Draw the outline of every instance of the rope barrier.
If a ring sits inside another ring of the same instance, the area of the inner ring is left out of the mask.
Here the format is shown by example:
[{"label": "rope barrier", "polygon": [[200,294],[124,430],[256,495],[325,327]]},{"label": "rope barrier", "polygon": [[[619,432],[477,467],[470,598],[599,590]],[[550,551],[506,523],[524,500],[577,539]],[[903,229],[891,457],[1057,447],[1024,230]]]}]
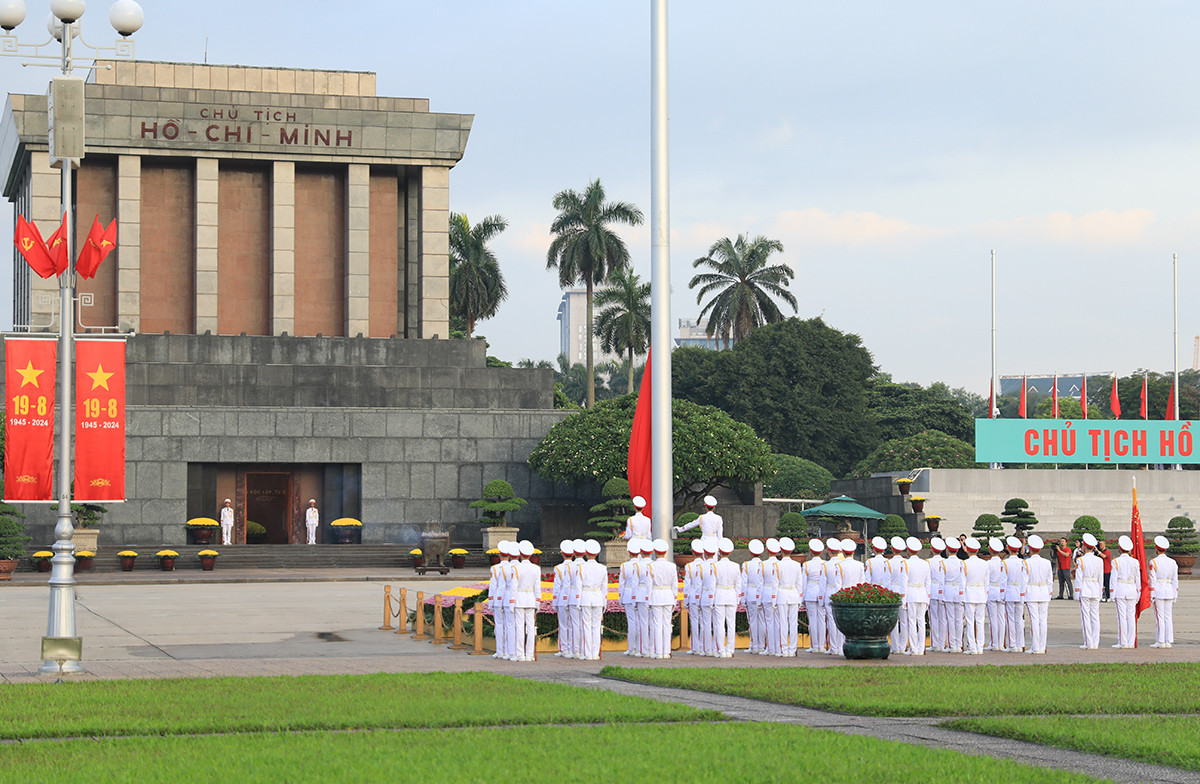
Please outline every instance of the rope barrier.
[{"label": "rope barrier", "polygon": [[407,625],[407,588],[400,588],[397,616],[398,619],[395,634],[406,634],[410,633]]},{"label": "rope barrier", "polygon": [[392,589],[390,585],[384,585],[384,625],[378,628],[381,630],[389,630],[393,629],[391,622],[392,615],[391,606],[391,593]]}]

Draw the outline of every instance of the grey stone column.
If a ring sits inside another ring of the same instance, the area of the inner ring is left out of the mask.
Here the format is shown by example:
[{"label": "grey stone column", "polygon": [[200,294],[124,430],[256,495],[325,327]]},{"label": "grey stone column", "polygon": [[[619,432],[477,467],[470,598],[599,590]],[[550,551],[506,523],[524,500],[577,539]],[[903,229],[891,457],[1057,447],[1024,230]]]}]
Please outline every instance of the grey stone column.
[{"label": "grey stone column", "polygon": [[199,335],[210,329],[215,335],[218,331],[218,217],[219,171],[218,160],[214,158],[197,158],[195,185],[196,211],[195,330]]},{"label": "grey stone column", "polygon": [[420,207],[420,293],[421,299],[420,338],[431,338],[437,336],[444,339],[449,337],[449,259],[448,236],[449,212],[449,167],[425,165],[422,169]]},{"label": "grey stone column", "polygon": [[271,327],[273,335],[295,334],[295,165],[291,162],[275,161],[272,168],[271,209]]},{"label": "grey stone column", "polygon": [[347,247],[345,293],[346,335],[352,337],[358,334],[370,335],[370,280],[369,276],[370,254],[370,166],[362,164],[350,164],[348,168],[347,185]]},{"label": "grey stone column", "polygon": [[121,332],[140,331],[140,252],[141,234],[140,215],[141,193],[141,158],[135,155],[120,155],[118,159],[118,215],[117,291],[117,323]]}]

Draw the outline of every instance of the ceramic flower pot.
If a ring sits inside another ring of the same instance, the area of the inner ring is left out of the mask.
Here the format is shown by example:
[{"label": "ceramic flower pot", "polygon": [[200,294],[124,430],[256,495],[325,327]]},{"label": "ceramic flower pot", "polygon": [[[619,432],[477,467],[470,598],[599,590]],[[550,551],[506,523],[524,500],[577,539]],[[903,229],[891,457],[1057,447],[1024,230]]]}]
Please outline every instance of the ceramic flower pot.
[{"label": "ceramic flower pot", "polygon": [[92,558],[76,558],[74,566],[74,572],[76,573],[90,571],[92,566]]},{"label": "ceramic flower pot", "polygon": [[353,543],[354,535],[353,529],[339,527],[334,529],[337,544],[349,544]]},{"label": "ceramic flower pot", "polygon": [[36,570],[39,572],[50,572],[52,568],[52,564],[50,560],[40,560],[36,562]]},{"label": "ceramic flower pot", "polygon": [[198,545],[206,545],[210,543],[214,533],[213,529],[209,528],[193,528],[192,531],[194,543]]},{"label": "ceramic flower pot", "polygon": [[[0,581],[10,581],[18,563],[17,559],[5,559],[0,561]],[[46,563],[49,564],[48,560]]]},{"label": "ceramic flower pot", "polygon": [[465,564],[465,555],[451,555],[451,564],[453,568],[459,569],[464,568]]},{"label": "ceramic flower pot", "polygon": [[914,513],[919,513],[923,512],[925,501],[921,500],[912,499],[910,502]]},{"label": "ceramic flower pot", "polygon": [[901,495],[908,495],[910,491],[911,487],[911,483],[898,483],[897,486]]},{"label": "ceramic flower pot", "polygon": [[425,560],[423,555],[413,555],[412,558],[412,564],[414,568],[418,568],[424,565]]},{"label": "ceramic flower pot", "polygon": [[1198,557],[1194,554],[1178,555],[1167,553],[1171,558],[1176,561],[1178,568],[1178,574],[1183,575],[1190,575]]},{"label": "ceramic flower pot", "polygon": [[214,569],[216,561],[216,557],[212,556],[202,556],[200,559],[201,567],[203,571],[211,571]]},{"label": "ceramic flower pot", "polygon": [[173,571],[175,567],[176,557],[162,557],[160,560],[160,566],[163,571]]},{"label": "ceramic flower pot", "polygon": [[122,571],[133,571],[136,559],[136,556],[120,556],[120,567]]},{"label": "ceramic flower pot", "polygon": [[891,651],[887,636],[897,623],[901,604],[897,602],[882,604],[858,604],[836,603],[832,604],[833,617],[838,628],[846,637],[843,649],[845,657],[849,659],[886,659]]}]

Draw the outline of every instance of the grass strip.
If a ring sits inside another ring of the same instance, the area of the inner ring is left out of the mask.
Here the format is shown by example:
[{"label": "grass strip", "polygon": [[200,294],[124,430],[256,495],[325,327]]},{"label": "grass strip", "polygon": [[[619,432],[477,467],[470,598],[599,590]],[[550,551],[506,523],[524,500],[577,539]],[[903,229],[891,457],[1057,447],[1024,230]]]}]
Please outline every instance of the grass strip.
[{"label": "grass strip", "polygon": [[690,689],[848,713],[881,716],[922,716],[1194,713],[1200,688],[1200,664],[1191,663],[974,666],[889,666],[884,662],[845,666],[756,669],[679,668],[667,669],[604,667],[602,675],[663,686]]},{"label": "grass strip", "polygon": [[942,725],[949,728],[1002,737],[1192,770],[1200,770],[1200,717],[1173,717],[1167,720],[1160,716],[1118,717],[1070,717],[974,718],[953,720]]},{"label": "grass strip", "polygon": [[788,725],[711,723],[588,727],[516,727],[481,732],[469,729],[338,733],[258,734],[196,738],[170,737],[82,740],[0,746],[0,767],[9,781],[200,782],[252,784],[256,782],[379,781],[431,778],[441,783],[495,781],[522,770],[533,778],[555,782],[594,782],[616,775],[622,782],[685,781],[694,784],[724,784],[740,780],[849,782],[884,781],[894,784],[928,784],[932,771],[940,781],[1002,781],[1009,784],[1095,781],[1085,776],[960,753]]},{"label": "grass strip", "polygon": [[0,739],[85,736],[152,735],[293,730],[442,727],[569,723],[720,720],[718,713],[595,690],[537,682],[486,673],[433,673],[317,676],[105,681],[0,686]]}]

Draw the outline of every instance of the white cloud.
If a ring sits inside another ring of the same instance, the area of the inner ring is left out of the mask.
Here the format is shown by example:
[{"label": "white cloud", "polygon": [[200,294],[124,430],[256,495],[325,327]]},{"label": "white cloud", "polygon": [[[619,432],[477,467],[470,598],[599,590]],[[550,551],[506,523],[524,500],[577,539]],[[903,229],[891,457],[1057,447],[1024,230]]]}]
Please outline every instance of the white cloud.
[{"label": "white cloud", "polygon": [[976,227],[972,232],[991,236],[1067,244],[1102,244],[1132,242],[1143,238],[1147,229],[1155,222],[1156,216],[1152,210],[1139,208],[1121,211],[1105,210],[1079,215],[1073,215],[1064,211],[1058,211],[1043,215],[1027,216],[1004,221],[992,221]]},{"label": "white cloud", "polygon": [[777,216],[768,234],[779,238],[787,244],[789,240],[804,243],[819,243],[835,245],[858,245],[872,243],[920,242],[935,239],[950,233],[945,229],[915,224],[900,218],[882,216],[873,212],[855,212],[831,213],[815,208],[785,211]]}]

